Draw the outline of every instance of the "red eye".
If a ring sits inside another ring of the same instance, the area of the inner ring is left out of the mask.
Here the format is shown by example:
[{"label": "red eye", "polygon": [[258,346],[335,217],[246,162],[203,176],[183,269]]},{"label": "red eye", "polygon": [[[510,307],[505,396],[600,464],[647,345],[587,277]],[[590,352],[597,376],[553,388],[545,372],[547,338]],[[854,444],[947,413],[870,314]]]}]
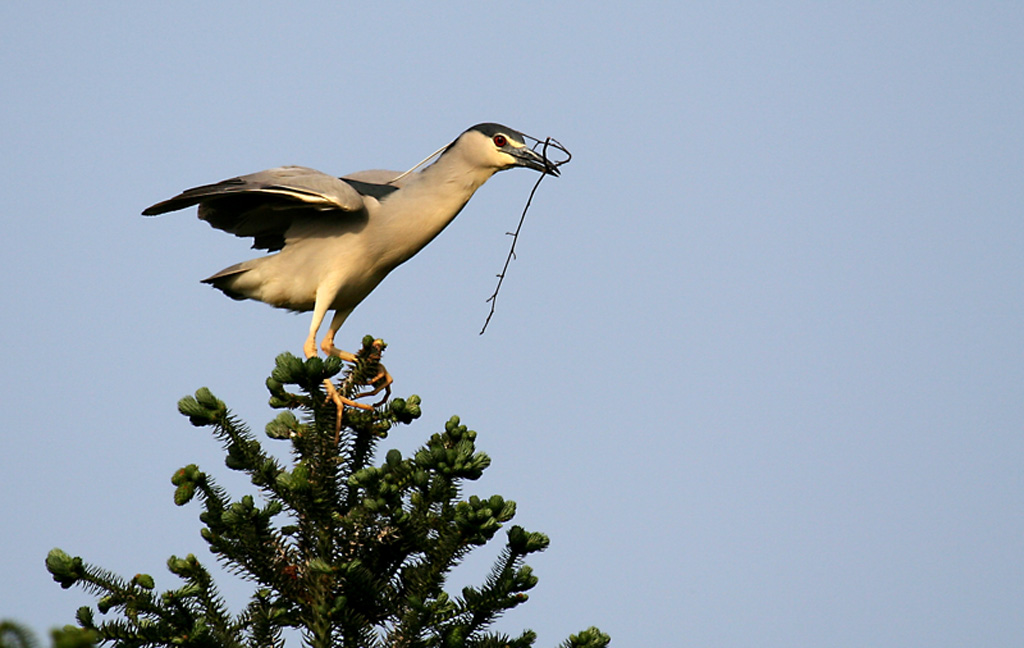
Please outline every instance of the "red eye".
[{"label": "red eye", "polygon": [[504,135],[498,134],[493,137],[493,141],[496,146],[500,148],[506,146],[508,142]]}]

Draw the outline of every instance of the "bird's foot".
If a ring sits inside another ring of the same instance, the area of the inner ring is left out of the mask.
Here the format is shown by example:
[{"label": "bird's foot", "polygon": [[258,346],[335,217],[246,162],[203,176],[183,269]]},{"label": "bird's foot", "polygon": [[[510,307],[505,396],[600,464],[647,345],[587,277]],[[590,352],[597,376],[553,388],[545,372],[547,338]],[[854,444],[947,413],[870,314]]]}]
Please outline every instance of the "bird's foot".
[{"label": "bird's foot", "polygon": [[372,363],[371,367],[375,366],[378,374],[364,383],[373,389],[358,394],[353,398],[363,398],[375,395],[383,391],[385,396],[374,406],[380,406],[387,401],[391,394],[390,386],[393,382],[393,378],[380,361],[383,350],[386,346],[383,341],[378,339],[373,341],[371,345],[372,350],[366,358]]},{"label": "bird's foot", "polygon": [[[336,441],[339,436],[345,406],[353,407],[367,411],[371,411],[387,402],[391,395],[391,386],[393,378],[380,362],[382,352],[386,345],[380,340],[364,341],[364,346],[358,355],[338,349],[333,343],[333,334],[329,333],[320,346],[330,356],[336,357],[356,365],[341,384],[346,390],[357,385],[367,385],[369,390],[347,397],[342,395],[330,380],[326,380],[327,400],[333,401],[337,409],[336,432]],[[358,399],[374,396],[384,391],[384,397],[373,405],[357,402]],[[376,374],[370,379],[356,377],[375,370]]]},{"label": "bird's foot", "polygon": [[337,390],[329,378],[324,381],[327,394],[325,401],[332,401],[336,408],[335,442],[336,446],[339,441],[345,407],[348,406],[365,410],[373,410],[374,406],[359,403],[352,399],[342,396]]},{"label": "bird's foot", "polygon": [[348,406],[369,411],[374,409],[375,406],[357,402],[353,398],[359,398],[363,395],[357,395],[352,398],[347,398],[339,393],[331,381],[328,379],[324,381],[327,394],[325,401],[332,401],[338,406],[339,414],[343,406]]},{"label": "bird's foot", "polygon": [[385,369],[383,365],[378,365],[379,369],[379,373],[367,383],[373,389],[357,394],[353,398],[357,399],[369,397],[384,392],[383,398],[373,406],[376,407],[382,405],[390,398],[393,379],[389,372]]},{"label": "bird's foot", "polygon": [[[369,409],[382,405],[390,398],[393,379],[389,372],[380,363],[381,355],[385,345],[382,340],[374,340],[371,346],[373,350],[366,358],[377,367],[377,374],[363,384],[370,386],[371,390],[354,395],[352,399],[359,399],[375,395],[383,391],[385,397],[371,407],[360,404],[359,407]],[[322,342],[321,347],[327,355],[337,357],[344,361],[356,364],[359,356],[350,352],[339,349],[333,345],[333,334],[328,333]]]}]

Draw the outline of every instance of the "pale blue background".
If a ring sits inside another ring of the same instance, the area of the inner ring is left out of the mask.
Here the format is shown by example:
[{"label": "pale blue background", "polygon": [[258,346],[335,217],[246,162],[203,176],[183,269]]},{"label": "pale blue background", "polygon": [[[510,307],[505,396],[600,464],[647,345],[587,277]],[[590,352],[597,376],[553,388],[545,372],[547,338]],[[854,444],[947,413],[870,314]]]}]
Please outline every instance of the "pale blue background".
[{"label": "pale blue background", "polygon": [[[339,174],[371,167],[407,168],[475,122],[494,121],[562,141],[576,156],[561,178],[541,184],[489,331],[479,337],[490,293],[535,174],[518,170],[495,176],[437,241],[389,278],[351,317],[338,341],[352,348],[366,332],[385,337],[397,394],[424,397],[422,421],[395,434],[388,444],[413,449],[455,413],[476,430],[495,463],[471,492],[502,494],[520,503],[519,523],[552,536],[551,549],[531,562],[541,580],[527,604],[501,620],[500,629],[535,628],[544,647],[595,623],[619,646],[903,647],[1024,646],[1024,343],[1024,5],[1016,2],[505,3],[10,2],[0,5],[0,143],[3,186],[3,389],[1,614],[42,629],[72,621],[73,610],[93,597],[52,584],[42,560],[54,545],[124,575],[150,571],[162,590],[176,585],[165,558],[195,552],[212,564],[198,533],[198,506],[174,508],[170,475],[194,460],[240,494],[246,482],[224,468],[218,443],[176,413],[176,399],[206,384],[259,432],[272,415],[263,383],[279,351],[300,352],[309,318],[226,299],[197,280],[251,254],[245,242],[212,230],[190,212],[144,220],[140,210],[187,187],[281,164],[302,164]],[[227,577],[226,593],[237,610],[250,587]],[[459,583],[483,578],[486,555],[458,574]]]}]

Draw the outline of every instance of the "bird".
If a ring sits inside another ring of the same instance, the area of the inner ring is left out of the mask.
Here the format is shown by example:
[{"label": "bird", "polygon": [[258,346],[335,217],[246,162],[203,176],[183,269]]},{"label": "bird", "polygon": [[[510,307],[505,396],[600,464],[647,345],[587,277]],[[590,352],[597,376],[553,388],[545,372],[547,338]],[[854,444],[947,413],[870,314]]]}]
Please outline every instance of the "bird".
[{"label": "bird", "polygon": [[[408,172],[369,170],[337,177],[303,166],[282,166],[189,189],[145,209],[142,214],[150,217],[198,205],[198,217],[214,227],[239,237],[254,239],[252,247],[272,253],[232,265],[203,280],[235,300],[258,300],[277,308],[313,314],[302,351],[307,359],[318,355],[316,338],[328,311],[334,313],[318,346],[324,353],[352,363],[356,355],[335,347],[335,337],[345,320],[391,271],[412,257],[434,239],[461,211],[477,190],[498,171],[521,167],[558,177],[558,166],[526,142],[539,140],[497,123],[482,123],[471,127]],[[343,405],[372,408],[340,396],[328,379],[327,391],[338,407],[339,424]],[[382,368],[383,385],[391,385],[391,376]]]}]

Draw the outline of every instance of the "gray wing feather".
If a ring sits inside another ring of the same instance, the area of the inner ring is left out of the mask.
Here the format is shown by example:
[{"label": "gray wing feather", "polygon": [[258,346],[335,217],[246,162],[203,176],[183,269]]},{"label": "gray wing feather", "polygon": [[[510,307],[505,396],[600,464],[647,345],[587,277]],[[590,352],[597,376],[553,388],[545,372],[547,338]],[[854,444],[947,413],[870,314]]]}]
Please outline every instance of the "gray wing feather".
[{"label": "gray wing feather", "polygon": [[345,213],[352,214],[363,211],[364,205],[363,198],[354,187],[340,179],[306,167],[286,166],[267,170],[189,189],[174,197],[156,204],[143,211],[143,215],[157,215],[199,204],[199,218],[208,222],[214,227],[241,237],[254,237],[253,248],[276,250],[283,248],[285,233],[295,220],[306,218],[336,218]]},{"label": "gray wing feather", "polygon": [[341,178],[347,180],[353,180],[366,183],[388,185],[394,186],[400,188],[410,178],[407,176],[395,182],[391,182],[403,173],[402,172],[389,170],[375,169],[347,174]]}]

